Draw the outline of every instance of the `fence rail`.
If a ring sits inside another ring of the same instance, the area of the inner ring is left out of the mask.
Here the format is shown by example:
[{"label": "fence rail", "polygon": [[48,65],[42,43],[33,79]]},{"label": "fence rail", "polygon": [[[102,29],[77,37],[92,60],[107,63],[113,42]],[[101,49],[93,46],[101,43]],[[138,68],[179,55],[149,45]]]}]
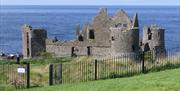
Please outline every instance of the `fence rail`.
[{"label": "fence rail", "polygon": [[[149,72],[152,71],[159,71],[161,70],[175,68],[180,67],[180,48],[178,49],[167,49],[165,53],[161,53],[163,54],[157,56],[155,52],[153,51],[144,52],[136,54],[124,54],[120,56],[112,57],[105,57],[107,58],[99,57],[101,58],[96,57],[95,59],[91,58],[82,58],[79,60],[68,62],[67,62],[60,64],[50,64],[49,67],[49,71],[45,69],[47,68],[48,70],[48,65],[43,66],[35,65],[31,64],[31,83],[30,80],[30,64],[6,64],[0,65],[0,84],[9,84],[14,85],[17,89],[28,88],[30,87],[30,82],[32,87],[47,86],[45,85],[65,84],[69,83],[82,82],[97,80],[104,79],[118,78],[131,76]],[[17,72],[18,68],[22,68],[25,69],[25,72]],[[41,73],[42,69],[44,72]],[[48,75],[49,72],[49,77]],[[49,79],[49,84],[48,82]]]},{"label": "fence rail", "polygon": [[29,78],[30,75],[30,70],[29,66],[30,68],[29,64],[20,64],[22,65],[16,64],[3,64],[1,65],[0,66],[0,84],[14,85],[16,89],[18,89],[29,88],[30,84],[29,85],[30,81],[29,83],[30,79],[29,80],[30,76]]},{"label": "fence rail", "polygon": [[104,79],[117,78],[131,76],[139,74],[146,73],[152,71],[159,71],[161,70],[173,68],[180,67],[180,50],[178,49],[174,49],[176,50],[167,50],[166,53],[160,54],[162,55],[155,56],[155,52],[153,51],[143,52],[139,54],[130,55],[126,54],[122,57],[123,56],[119,57],[104,58],[92,60],[86,60],[77,62],[60,64],[51,64],[50,69],[50,85],[59,84],[72,83],[77,82],[81,82],[95,80]]}]

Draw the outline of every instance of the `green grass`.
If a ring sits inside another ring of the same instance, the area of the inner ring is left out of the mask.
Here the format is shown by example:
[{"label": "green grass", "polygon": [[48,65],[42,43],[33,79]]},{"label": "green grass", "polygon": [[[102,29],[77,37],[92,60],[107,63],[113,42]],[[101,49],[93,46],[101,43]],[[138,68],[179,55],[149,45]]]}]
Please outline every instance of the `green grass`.
[{"label": "green grass", "polygon": [[[70,64],[71,63],[72,63],[84,60],[85,61],[90,58],[86,57],[62,57],[60,58],[41,58],[25,60],[22,60],[21,63],[29,62],[30,64],[30,81],[31,87],[40,87],[47,86],[49,85],[48,81],[49,83],[49,64],[55,64],[66,63],[66,62]],[[0,91],[12,91],[11,89],[15,89],[15,85],[14,87],[11,83],[12,79],[14,80],[14,78],[8,77],[9,74],[13,72],[16,73],[17,73],[16,70],[18,65],[14,64],[17,62],[14,60],[9,60],[5,61],[0,61]],[[11,71],[9,73],[7,68],[9,68],[8,65],[14,70]],[[5,78],[7,78],[8,82],[9,83],[5,83]],[[4,66],[6,66],[4,70],[2,69],[4,64]],[[11,66],[14,65],[13,67]],[[16,76],[18,76],[17,74]],[[10,87],[10,90],[9,89]]]},{"label": "green grass", "polygon": [[92,81],[79,83],[69,84],[59,85],[48,87],[38,88],[26,89],[22,91],[179,91],[180,89],[180,68],[178,69],[169,70],[158,72],[150,73],[132,77],[124,78],[112,79],[106,80]]},{"label": "green grass", "polygon": [[[29,62],[27,63],[33,64],[37,64],[41,65],[53,63],[60,63],[69,62],[75,59],[76,58],[68,57],[61,57],[57,58],[39,58],[25,59],[21,59],[20,63],[21,61],[21,64],[25,63]],[[3,64],[16,64],[16,60],[15,59],[13,60],[0,60],[0,65]]]},{"label": "green grass", "polygon": [[[25,60],[21,60],[21,64],[28,62],[30,63],[30,78],[31,76],[30,82],[32,87],[37,87],[46,86],[48,85],[49,71],[49,64],[51,63],[55,64],[53,63],[60,63],[69,62],[75,59],[76,58],[65,57],[61,57],[63,58],[41,58]],[[16,89],[15,86],[12,85],[12,83],[14,80],[14,79],[18,80],[18,78],[16,78],[18,75],[16,70],[18,65],[16,65],[16,60],[4,60],[2,61],[1,59],[0,64],[0,91],[13,91],[11,90]],[[12,74],[13,73],[16,75],[12,76]],[[7,71],[10,69],[11,69],[11,71]],[[4,68],[3,66],[4,64]],[[7,84],[6,82],[7,80]],[[10,76],[12,77],[9,77]]]},{"label": "green grass", "polygon": [[[30,79],[31,86],[32,88],[39,87],[48,86],[49,70],[49,65],[50,63],[59,65],[59,63],[63,63],[63,81],[65,81],[65,83],[72,83],[77,82],[79,85],[84,83],[78,83],[79,82],[84,82],[84,79],[93,80],[94,78],[94,59],[91,57],[78,57],[70,58],[72,57],[52,58],[45,58],[43,57],[41,58],[26,60],[20,61],[23,62],[21,63],[28,62],[32,65],[30,66],[31,70],[30,74],[31,80]],[[141,64],[138,62],[128,59],[124,60],[126,61],[125,65],[123,59],[115,59],[115,61],[111,60],[104,61],[98,60],[98,79],[105,79],[110,78],[127,76],[127,72],[128,72],[127,68],[132,70],[131,71],[131,72],[140,74],[141,68]],[[173,56],[175,57],[158,59],[157,60],[153,62],[149,61],[145,61],[145,68],[148,72],[151,71],[157,71],[174,68],[180,67],[180,61],[179,63],[180,56]],[[12,91],[13,87],[15,89],[12,85],[8,84],[9,85],[5,85],[3,84],[5,83],[0,83],[0,90],[5,91],[7,90]],[[14,62],[12,61],[3,61],[5,62],[0,62],[0,64],[14,64]],[[68,89],[64,87],[69,86],[71,87],[71,85],[63,85],[62,88],[66,90],[61,90],[64,91],[71,91],[71,89]],[[0,82],[1,82],[1,79],[4,73],[3,72],[2,74],[0,70]],[[121,71],[115,71],[115,69],[121,69]],[[80,64],[82,64],[81,66],[77,66]],[[156,69],[153,69],[155,65]],[[140,68],[139,70],[135,70],[138,68]],[[73,79],[68,82],[69,79]],[[100,90],[94,90],[97,91],[102,91]],[[74,90],[75,87],[72,86]],[[80,89],[81,91],[85,91],[83,90]],[[90,83],[92,82],[88,82],[86,83]],[[84,89],[87,87],[83,88],[81,89]],[[112,90],[108,90],[106,91],[110,91]],[[121,91],[125,91],[127,90],[123,90]],[[106,72],[107,70],[108,72],[108,73]],[[75,90],[75,91],[79,91],[77,90]],[[125,87],[120,87],[123,88]]]}]

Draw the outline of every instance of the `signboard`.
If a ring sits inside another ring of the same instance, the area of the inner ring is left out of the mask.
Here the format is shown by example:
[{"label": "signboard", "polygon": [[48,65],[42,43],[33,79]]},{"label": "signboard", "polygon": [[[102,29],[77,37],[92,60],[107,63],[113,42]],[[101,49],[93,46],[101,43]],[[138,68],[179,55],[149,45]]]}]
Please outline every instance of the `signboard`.
[{"label": "signboard", "polygon": [[25,68],[17,68],[17,72],[22,74],[25,73]]}]

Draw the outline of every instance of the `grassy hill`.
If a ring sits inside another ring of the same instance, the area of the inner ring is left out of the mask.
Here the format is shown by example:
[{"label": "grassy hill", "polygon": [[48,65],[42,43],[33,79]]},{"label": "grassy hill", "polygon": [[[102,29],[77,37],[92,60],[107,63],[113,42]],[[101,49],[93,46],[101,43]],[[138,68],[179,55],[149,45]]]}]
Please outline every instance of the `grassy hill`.
[{"label": "grassy hill", "polygon": [[105,80],[93,81],[81,83],[70,84],[51,86],[52,87],[37,88],[22,90],[25,91],[179,91],[180,89],[180,68],[178,69],[168,70],[164,71],[151,73],[137,76],[126,78],[113,79]]}]

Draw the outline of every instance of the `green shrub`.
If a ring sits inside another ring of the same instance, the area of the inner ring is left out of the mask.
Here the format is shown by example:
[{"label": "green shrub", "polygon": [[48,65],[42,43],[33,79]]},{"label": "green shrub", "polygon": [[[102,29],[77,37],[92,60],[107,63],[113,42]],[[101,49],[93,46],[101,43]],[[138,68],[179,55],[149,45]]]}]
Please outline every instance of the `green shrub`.
[{"label": "green shrub", "polygon": [[44,52],[40,54],[40,58],[41,56],[44,60],[45,59],[53,58],[53,54],[52,53]]}]

